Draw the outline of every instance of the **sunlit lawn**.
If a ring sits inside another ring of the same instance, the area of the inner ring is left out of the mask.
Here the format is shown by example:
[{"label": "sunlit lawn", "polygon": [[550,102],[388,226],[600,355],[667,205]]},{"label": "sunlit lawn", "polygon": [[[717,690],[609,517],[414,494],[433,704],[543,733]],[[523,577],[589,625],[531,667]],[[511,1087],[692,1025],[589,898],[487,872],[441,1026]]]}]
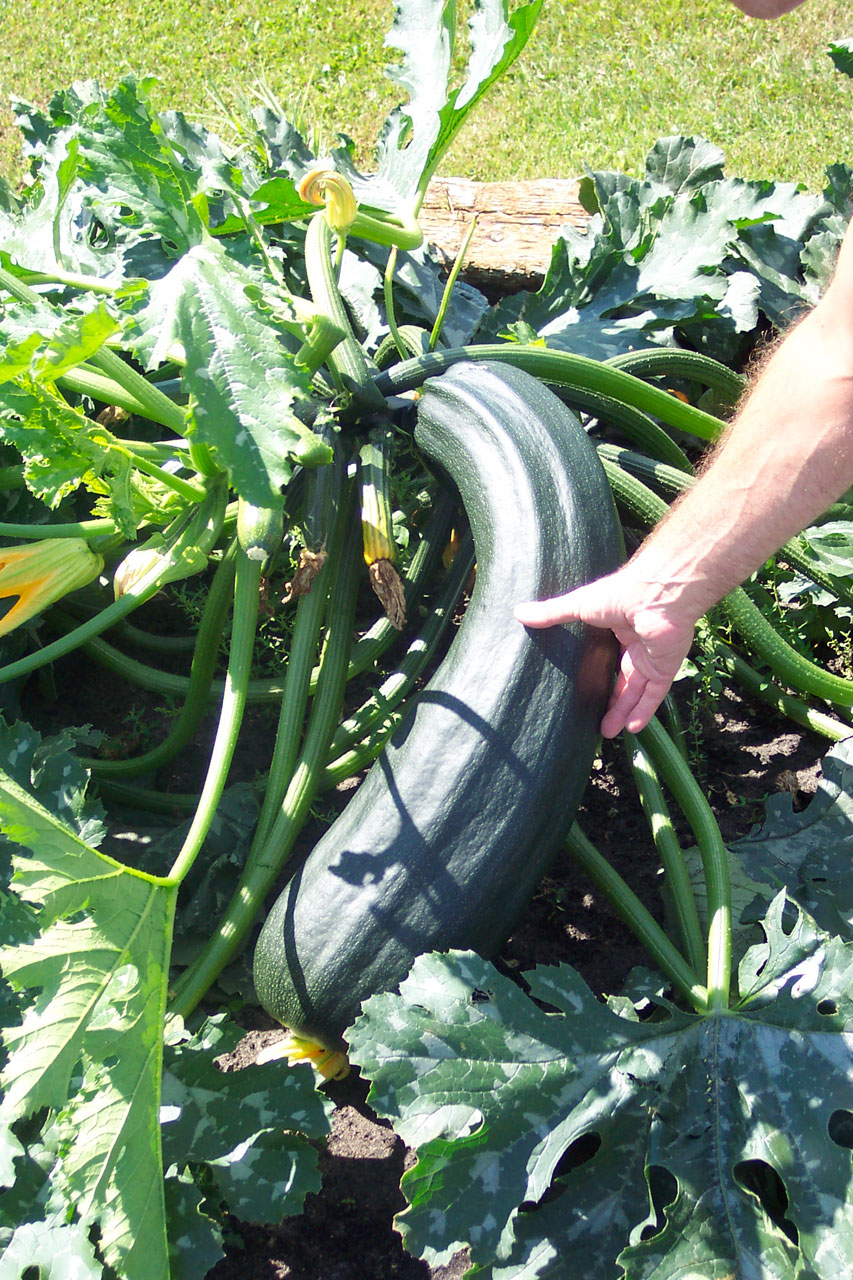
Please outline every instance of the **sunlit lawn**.
[{"label": "sunlit lawn", "polygon": [[[468,127],[444,165],[444,173],[490,180],[575,175],[586,164],[638,172],[654,139],[670,132],[704,134],[725,148],[730,174],[800,181],[819,188],[825,165],[851,157],[853,82],[835,70],[825,51],[828,40],[853,34],[848,0],[807,0],[803,8],[775,22],[751,22],[724,0],[548,0],[538,30],[521,60]],[[378,125],[398,96],[381,71],[392,54],[381,46],[394,11],[387,0],[326,0],[325,4],[274,0],[211,0],[194,6],[171,0],[36,0],[14,6],[5,0],[4,38],[0,47],[0,171],[19,180],[24,172],[8,102],[11,95],[40,103],[76,78],[94,77],[109,85],[126,72],[157,75],[156,106],[174,107],[227,131],[227,121],[211,90],[232,107],[260,80],[327,139],[340,128],[354,137],[366,165]]]}]

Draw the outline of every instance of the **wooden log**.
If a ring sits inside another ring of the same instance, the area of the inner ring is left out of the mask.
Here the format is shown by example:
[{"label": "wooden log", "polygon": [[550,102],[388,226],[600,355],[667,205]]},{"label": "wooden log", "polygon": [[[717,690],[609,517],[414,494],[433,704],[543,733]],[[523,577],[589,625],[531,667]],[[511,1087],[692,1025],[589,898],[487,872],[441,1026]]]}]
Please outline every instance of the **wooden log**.
[{"label": "wooden log", "polygon": [[550,261],[552,248],[564,224],[585,228],[589,215],[578,199],[579,179],[540,179],[529,181],[485,183],[459,178],[434,178],[428,187],[419,220],[427,241],[436,247],[449,266],[454,260],[474,216],[477,222],[464,266],[464,277],[491,295],[527,288],[539,288]]}]

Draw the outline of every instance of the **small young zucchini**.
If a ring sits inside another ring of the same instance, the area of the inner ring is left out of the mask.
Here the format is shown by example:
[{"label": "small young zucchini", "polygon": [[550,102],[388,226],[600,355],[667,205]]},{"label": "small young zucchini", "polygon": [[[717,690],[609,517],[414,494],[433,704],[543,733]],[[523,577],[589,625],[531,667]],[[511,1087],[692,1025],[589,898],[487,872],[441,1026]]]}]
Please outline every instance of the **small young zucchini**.
[{"label": "small young zucchini", "polygon": [[396,987],[420,952],[468,947],[488,956],[504,942],[568,830],[588,778],[615,666],[616,646],[612,634],[578,624],[528,632],[513,617],[514,602],[560,592],[614,569],[624,554],[619,524],[603,469],[577,418],[538,380],[509,366],[459,363],[425,385],[418,409],[415,442],[455,481],[471,522],[478,567],[473,596],[448,654],[354,797],[287,885],[264,923],[255,954],[255,983],[262,1005],[295,1034],[336,1050],[367,995]]}]

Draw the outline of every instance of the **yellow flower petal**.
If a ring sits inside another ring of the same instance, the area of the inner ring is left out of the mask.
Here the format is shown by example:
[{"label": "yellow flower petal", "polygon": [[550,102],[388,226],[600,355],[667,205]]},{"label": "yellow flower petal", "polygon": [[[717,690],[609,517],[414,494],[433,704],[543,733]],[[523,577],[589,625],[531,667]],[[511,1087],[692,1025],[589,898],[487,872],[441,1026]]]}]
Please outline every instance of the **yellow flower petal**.
[{"label": "yellow flower petal", "polygon": [[339,235],[346,235],[356,219],[358,207],[351,185],[343,175],[333,169],[319,167],[309,171],[300,182],[298,193],[303,200],[318,205],[325,204],[326,218],[331,228]]},{"label": "yellow flower petal", "polygon": [[9,632],[67,594],[93,580],[103,569],[103,558],[92,551],[83,538],[48,538],[36,542],[0,548],[0,604],[11,599],[13,603],[0,618],[0,637]]}]

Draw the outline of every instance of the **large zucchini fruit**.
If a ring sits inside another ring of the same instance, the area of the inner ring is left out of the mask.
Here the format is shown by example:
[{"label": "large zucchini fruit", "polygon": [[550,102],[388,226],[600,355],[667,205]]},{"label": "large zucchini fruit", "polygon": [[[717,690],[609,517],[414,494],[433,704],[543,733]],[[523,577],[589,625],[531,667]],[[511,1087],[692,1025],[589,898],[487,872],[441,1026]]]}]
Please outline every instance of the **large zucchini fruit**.
[{"label": "large zucchini fruit", "polygon": [[284,889],[264,924],[254,956],[258,999],[273,1016],[299,1035],[336,1049],[367,995],[396,987],[419,953],[456,947],[494,954],[510,932],[573,820],[590,771],[615,665],[615,641],[610,633],[576,624],[529,632],[512,615],[514,602],[556,593],[612,570],[623,556],[621,532],[604,472],[579,420],[541,382],[510,366],[460,363],[425,384],[418,408],[415,442],[456,483],[472,527],[477,561],[476,583],[461,626],[443,662],[341,816],[335,821]]}]

